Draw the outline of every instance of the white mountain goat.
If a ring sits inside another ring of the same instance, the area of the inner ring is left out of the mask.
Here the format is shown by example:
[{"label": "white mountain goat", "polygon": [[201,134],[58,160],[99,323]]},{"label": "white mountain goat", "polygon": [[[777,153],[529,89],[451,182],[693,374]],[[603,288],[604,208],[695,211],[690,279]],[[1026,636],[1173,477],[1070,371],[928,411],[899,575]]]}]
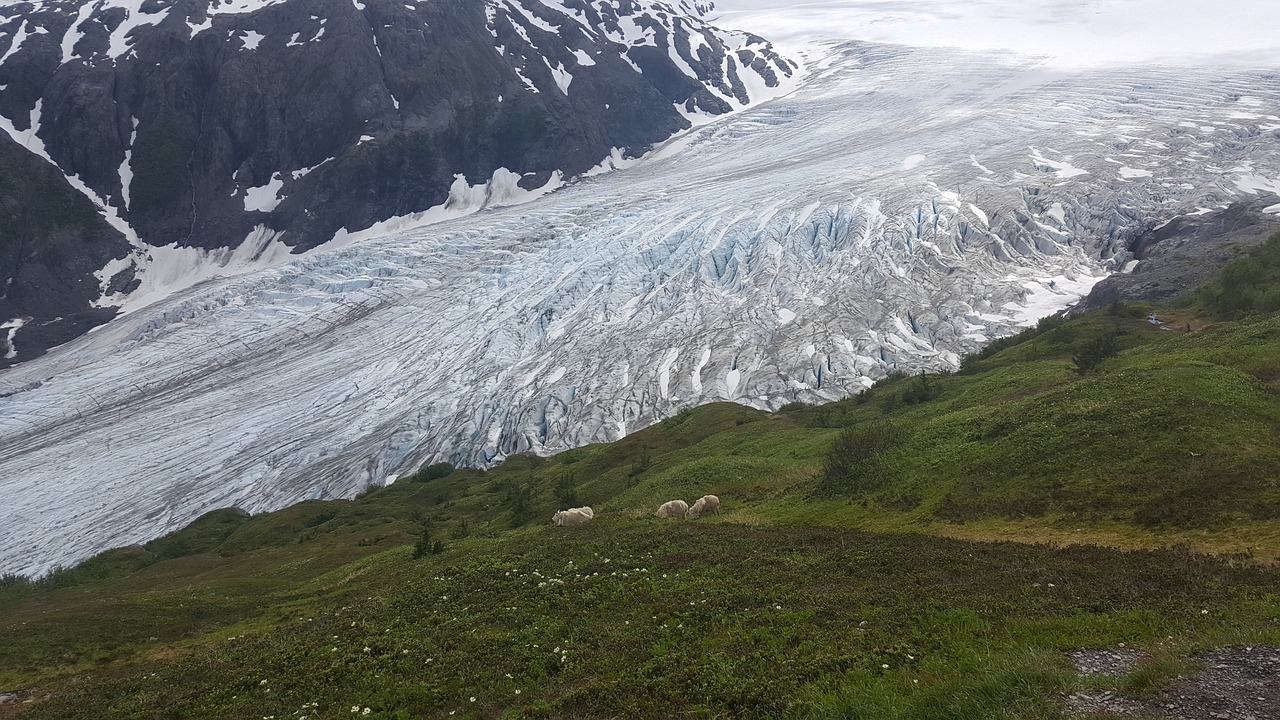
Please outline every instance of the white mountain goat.
[{"label": "white mountain goat", "polygon": [[591,507],[580,507],[557,511],[552,518],[553,523],[558,526],[575,527],[584,525],[593,519],[594,515],[593,511]]},{"label": "white mountain goat", "polygon": [[698,499],[688,510],[686,514],[686,518],[695,518],[703,515],[712,514],[719,514],[720,501],[718,497],[714,495],[707,495]]},{"label": "white mountain goat", "polygon": [[673,500],[665,503],[659,507],[655,514],[657,517],[670,518],[683,518],[687,512],[689,507],[685,501],[681,500]]}]

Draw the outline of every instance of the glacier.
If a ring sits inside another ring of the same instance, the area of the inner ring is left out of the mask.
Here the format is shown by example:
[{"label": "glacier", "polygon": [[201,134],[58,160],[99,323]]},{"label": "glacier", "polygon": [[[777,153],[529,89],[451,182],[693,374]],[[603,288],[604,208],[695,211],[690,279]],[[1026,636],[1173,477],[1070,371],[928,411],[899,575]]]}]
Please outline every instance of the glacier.
[{"label": "glacier", "polygon": [[283,264],[182,289],[0,376],[0,572],[39,574],[110,547],[145,541],[220,506],[265,512],[307,498],[347,497],[433,461],[489,465],[515,452],[548,453],[623,436],[688,406],[725,399],[763,408],[844,398],[889,372],[954,369],[962,355],[1074,302],[1099,279],[1130,264],[1124,242],[1154,224],[1280,188],[1280,75],[1237,65],[1147,65],[1066,70],[1014,53],[843,41],[810,49],[806,79],[790,95],[700,126],[623,168],[576,179],[528,204],[500,207],[299,257]]}]

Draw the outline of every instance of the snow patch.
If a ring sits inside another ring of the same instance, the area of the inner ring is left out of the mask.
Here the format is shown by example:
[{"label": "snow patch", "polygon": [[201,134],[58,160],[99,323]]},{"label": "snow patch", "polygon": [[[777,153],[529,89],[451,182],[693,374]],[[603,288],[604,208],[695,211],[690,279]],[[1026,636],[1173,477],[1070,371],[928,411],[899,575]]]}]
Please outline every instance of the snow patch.
[{"label": "snow patch", "polygon": [[1053,218],[1061,225],[1065,225],[1065,209],[1061,202],[1054,202],[1046,212],[1046,214]]},{"label": "snow patch", "polygon": [[1040,318],[1050,315],[1074,303],[1087,294],[1094,285],[1106,277],[1106,273],[1098,274],[1082,272],[1074,277],[1059,276],[1027,280],[1023,284],[1026,294],[1021,301],[1005,303],[1004,310],[1017,326],[1024,327],[1034,326]]},{"label": "snow patch", "polygon": [[670,398],[669,383],[670,385],[670,375],[679,354],[679,348],[671,348],[659,365],[657,372],[658,376],[659,388],[662,398],[666,399]]},{"label": "snow patch", "polygon": [[1130,179],[1150,177],[1153,177],[1153,172],[1141,169],[1137,169],[1122,165],[1119,169],[1118,172],[1121,177],[1126,180]]},{"label": "snow patch", "polygon": [[272,212],[283,198],[278,195],[284,184],[284,180],[280,173],[275,173],[266,185],[248,188],[244,198],[244,207],[247,212]]},{"label": "snow patch", "polygon": [[61,64],[65,64],[75,57],[74,50],[75,46],[84,34],[82,27],[92,14],[96,6],[92,3],[85,2],[80,8],[76,19],[64,34],[61,45],[62,51]]},{"label": "snow patch", "polygon": [[394,217],[374,224],[364,230],[352,231],[342,228],[323,247],[339,247],[363,240],[422,227],[470,215],[484,209],[524,204],[562,187],[564,183],[562,172],[556,171],[544,186],[531,190],[525,190],[517,185],[522,177],[504,168],[498,168],[489,181],[472,186],[468,183],[464,175],[456,174],[447,199],[444,203],[424,211]]},{"label": "snow patch", "polygon": [[544,384],[550,385],[555,383],[562,379],[567,374],[567,367],[563,366],[559,366],[550,374],[544,382]]},{"label": "snow patch", "polygon": [[1239,190],[1254,195],[1263,192],[1280,195],[1280,180],[1273,180],[1257,174],[1249,174],[1236,179],[1235,184]]},{"label": "snow patch", "polygon": [[742,377],[741,371],[735,368],[728,371],[725,378],[726,390],[726,398],[731,398],[735,396]]},{"label": "snow patch", "polygon": [[200,24],[193,23],[188,20],[187,24],[190,30],[190,35],[192,38],[201,33],[212,28],[213,22],[212,15],[206,14],[205,20]]},{"label": "snow patch", "polygon": [[242,49],[249,50],[251,51],[256,49],[262,40],[265,39],[265,35],[251,30],[249,30],[244,32],[242,39]]},{"label": "snow patch", "polygon": [[1051,169],[1057,177],[1064,179],[1090,174],[1084,169],[1077,168],[1066,162],[1056,161],[1050,160],[1044,157],[1038,149],[1033,147],[1030,157],[1037,165],[1043,166]]},{"label": "snow patch", "polygon": [[133,175],[131,163],[133,148],[136,140],[139,121],[137,117],[131,117],[131,123],[132,129],[128,146],[125,151],[123,160],[118,170],[121,186],[121,193],[124,210],[128,210],[130,202],[130,192]]},{"label": "snow patch", "polygon": [[547,65],[557,86],[563,94],[568,95],[568,91],[574,76],[565,70],[563,64],[559,64],[555,67],[552,67],[548,60]]},{"label": "snow patch", "polygon": [[251,13],[273,5],[282,4],[288,0],[213,0],[207,11],[210,15],[217,15]]},{"label": "snow patch", "polygon": [[19,330],[27,323],[27,318],[14,318],[0,325],[0,330],[7,330],[5,341],[6,352],[2,357],[7,360],[15,358],[17,353],[14,337]]},{"label": "snow patch", "polygon": [[582,177],[592,177],[613,171],[627,168],[635,165],[641,161],[641,158],[626,158],[622,148],[615,147],[611,149],[610,154],[596,166],[582,174]]},{"label": "snow patch", "polygon": [[112,6],[124,8],[126,12],[125,19],[112,31],[109,43],[108,56],[113,60],[119,58],[131,49],[132,43],[129,37],[133,30],[142,26],[154,26],[166,19],[171,8],[166,7],[155,13],[144,13],[141,8],[149,0],[111,0]]},{"label": "snow patch", "polygon": [[[258,224],[237,247],[209,249],[189,247],[180,247],[176,244],[158,247],[148,246],[144,257],[138,262],[140,286],[127,296],[118,295],[107,298],[103,305],[120,307],[122,313],[130,313],[208,280],[237,276],[279,265],[293,259],[291,248],[278,240],[281,233]],[[129,261],[112,261],[98,276],[108,281]]]},{"label": "snow patch", "polygon": [[47,33],[45,29],[37,26],[33,31],[28,32],[29,23],[24,20],[12,40],[8,49],[3,56],[0,56],[0,65],[3,65],[9,58],[17,53],[22,47],[25,41],[33,35]]},{"label": "snow patch", "polygon": [[703,369],[707,364],[712,356],[712,352],[711,348],[705,348],[699,361],[695,366],[691,375],[691,381],[695,395],[702,395],[704,390],[701,375]]}]

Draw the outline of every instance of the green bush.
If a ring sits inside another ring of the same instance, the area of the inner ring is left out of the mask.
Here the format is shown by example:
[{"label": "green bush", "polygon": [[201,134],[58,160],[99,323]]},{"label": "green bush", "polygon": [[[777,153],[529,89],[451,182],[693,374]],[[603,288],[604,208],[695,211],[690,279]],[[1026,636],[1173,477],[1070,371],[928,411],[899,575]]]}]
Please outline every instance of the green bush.
[{"label": "green bush", "polygon": [[935,399],[941,394],[942,388],[940,383],[935,380],[931,383],[928,376],[923,371],[914,378],[902,395],[902,402],[907,405],[919,404]]},{"label": "green bush", "polygon": [[452,473],[456,468],[451,464],[446,462],[431,465],[424,467],[417,472],[414,477],[414,482],[427,482],[446,477]]},{"label": "green bush", "polygon": [[443,552],[445,548],[443,541],[439,540],[433,540],[431,536],[431,529],[429,524],[424,523],[421,529],[419,537],[414,547],[413,556],[414,559],[420,559],[428,555],[437,555]]},{"label": "green bush", "polygon": [[903,441],[903,434],[897,426],[888,422],[879,422],[852,426],[840,433],[824,459],[822,488],[826,493],[860,496],[883,487],[889,480],[887,469],[879,460],[882,454],[901,445]]},{"label": "green bush", "polygon": [[1219,279],[1202,289],[1197,295],[1213,313],[1225,318],[1237,319],[1250,315],[1280,311],[1280,234],[1275,234],[1264,244],[1252,250],[1248,256],[1229,265],[1222,272]]},{"label": "green bush", "polygon": [[581,505],[579,498],[576,491],[576,476],[571,473],[566,473],[557,480],[554,489],[558,507],[563,508],[568,508],[577,507]]},{"label": "green bush", "polygon": [[1113,330],[1094,337],[1084,342],[1079,351],[1072,359],[1076,373],[1083,376],[1087,374],[1105,360],[1117,356],[1119,351],[1117,337]]}]

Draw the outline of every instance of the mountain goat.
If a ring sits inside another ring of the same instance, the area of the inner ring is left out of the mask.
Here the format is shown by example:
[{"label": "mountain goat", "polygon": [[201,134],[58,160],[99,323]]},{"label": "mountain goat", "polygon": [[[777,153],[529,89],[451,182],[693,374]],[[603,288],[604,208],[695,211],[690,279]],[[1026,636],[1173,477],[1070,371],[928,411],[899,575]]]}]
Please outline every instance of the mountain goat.
[{"label": "mountain goat", "polygon": [[657,517],[670,518],[683,518],[687,512],[689,507],[685,501],[681,500],[673,500],[665,503],[659,507],[655,514]]},{"label": "mountain goat", "polygon": [[720,501],[718,497],[714,495],[707,495],[700,498],[687,510],[686,518],[694,518],[708,514],[719,514]]},{"label": "mountain goat", "polygon": [[575,527],[584,525],[593,519],[594,515],[592,508],[586,506],[557,511],[552,518],[553,523],[558,526]]}]

